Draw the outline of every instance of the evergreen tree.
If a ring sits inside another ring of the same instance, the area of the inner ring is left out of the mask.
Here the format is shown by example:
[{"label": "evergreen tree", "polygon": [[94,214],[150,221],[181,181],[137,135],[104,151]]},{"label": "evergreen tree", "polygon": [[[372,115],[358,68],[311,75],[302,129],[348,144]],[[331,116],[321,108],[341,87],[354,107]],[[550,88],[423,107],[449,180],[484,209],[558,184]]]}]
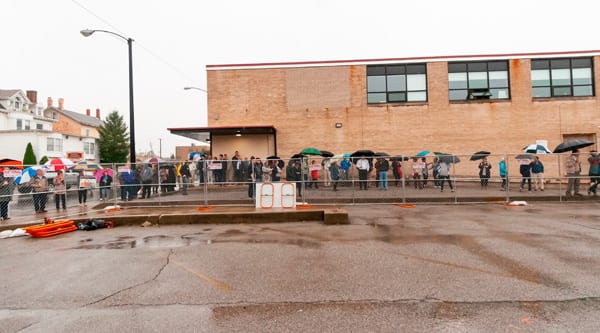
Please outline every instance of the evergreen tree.
[{"label": "evergreen tree", "polygon": [[124,122],[122,116],[116,111],[112,111],[106,118],[103,124],[99,129],[99,145],[100,163],[123,163],[128,161],[129,147],[129,136],[127,132],[127,127]]},{"label": "evergreen tree", "polygon": [[30,143],[27,144],[23,159],[23,164],[28,166],[37,164],[37,159],[33,150],[32,144]]}]

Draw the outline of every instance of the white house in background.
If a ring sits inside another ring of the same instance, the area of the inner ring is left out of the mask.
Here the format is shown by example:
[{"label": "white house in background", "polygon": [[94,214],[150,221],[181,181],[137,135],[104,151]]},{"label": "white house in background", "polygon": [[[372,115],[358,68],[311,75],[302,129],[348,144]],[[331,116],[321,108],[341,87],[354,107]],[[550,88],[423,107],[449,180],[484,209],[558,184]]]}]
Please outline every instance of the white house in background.
[{"label": "white house in background", "polygon": [[0,90],[0,139],[2,143],[0,147],[0,159],[7,158],[22,160],[27,144],[31,143],[35,154],[38,160],[45,155],[49,158],[60,157],[70,158],[74,161],[85,160],[99,162],[98,145],[99,134],[98,129],[103,122],[100,118],[100,110],[96,109],[95,117],[91,115],[88,108],[84,114],[64,109],[64,100],[59,98],[57,108],[53,104],[52,98],[48,98],[47,106],[37,105],[37,91],[29,91],[25,93],[21,90]]},{"label": "white house in background", "polygon": [[64,99],[59,98],[57,107],[53,106],[52,98],[48,98],[48,103],[47,108],[43,110],[44,116],[53,120],[53,133],[48,137],[46,153],[48,157],[65,157],[75,161],[84,160],[98,162],[99,158],[98,147],[99,133],[98,129],[103,123],[100,117],[100,109],[96,109],[95,116],[91,115],[90,109],[86,109],[86,114],[82,114],[64,109]]},{"label": "white house in background", "polygon": [[43,115],[43,106],[37,104],[37,92],[35,91],[11,90],[4,90],[0,89],[0,140],[2,143],[0,150],[0,158],[9,158],[18,160],[22,160],[27,144],[31,143],[34,151],[38,159],[46,154],[47,139],[52,135],[54,120]]}]

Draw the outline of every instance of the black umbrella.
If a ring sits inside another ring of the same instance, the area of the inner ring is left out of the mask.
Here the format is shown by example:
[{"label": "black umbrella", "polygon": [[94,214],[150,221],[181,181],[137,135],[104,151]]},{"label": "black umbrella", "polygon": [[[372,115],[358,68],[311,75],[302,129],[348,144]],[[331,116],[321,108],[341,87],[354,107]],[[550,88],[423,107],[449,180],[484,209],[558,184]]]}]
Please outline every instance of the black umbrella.
[{"label": "black umbrella", "polygon": [[290,158],[295,159],[300,159],[304,157],[304,155],[302,154],[295,154]]},{"label": "black umbrella", "polygon": [[573,140],[569,140],[564,142],[560,144],[554,149],[553,153],[561,153],[590,146],[595,144],[594,142],[587,140],[579,139],[575,139]]},{"label": "black umbrella", "polygon": [[378,157],[390,157],[390,154],[389,154],[385,152],[375,152],[373,156]]},{"label": "black umbrella", "polygon": [[491,154],[490,152],[486,151],[478,151],[472,155],[470,159],[471,161],[475,161],[483,158],[486,157]]},{"label": "black umbrella", "polygon": [[323,157],[332,157],[335,155],[332,152],[324,150],[320,150],[322,158]]},{"label": "black umbrella", "polygon": [[268,160],[276,160],[280,159],[280,157],[273,155],[266,158]]},{"label": "black umbrella", "polygon": [[393,156],[389,159],[392,161],[407,161],[411,158],[408,156],[400,156],[396,155],[398,156]]},{"label": "black umbrella", "polygon": [[459,163],[460,161],[459,157],[454,155],[443,153],[435,153],[438,158],[439,161],[442,162],[450,164],[451,163]]},{"label": "black umbrella", "polygon": [[360,156],[371,157],[375,155],[375,154],[373,151],[369,150],[358,150],[356,151],[349,156],[354,157],[362,157]]},{"label": "black umbrella", "polygon": [[515,156],[515,159],[522,160],[533,160],[533,155],[529,154],[520,154]]}]

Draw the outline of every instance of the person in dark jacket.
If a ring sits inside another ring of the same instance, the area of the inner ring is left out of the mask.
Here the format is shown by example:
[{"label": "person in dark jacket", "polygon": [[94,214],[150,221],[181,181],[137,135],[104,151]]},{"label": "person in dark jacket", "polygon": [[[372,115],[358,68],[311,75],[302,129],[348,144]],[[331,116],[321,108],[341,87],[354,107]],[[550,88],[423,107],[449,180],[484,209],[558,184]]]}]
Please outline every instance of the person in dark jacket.
[{"label": "person in dark jacket", "polygon": [[331,181],[333,189],[333,191],[337,191],[337,186],[339,181],[340,175],[340,167],[338,166],[336,161],[332,161],[331,163],[330,161],[329,172],[331,177]]},{"label": "person in dark jacket", "polygon": [[527,182],[528,184],[528,191],[531,191],[531,160],[529,159],[521,159],[520,162],[520,170],[519,170],[522,177],[522,178],[519,191],[523,191],[525,183]]},{"label": "person in dark jacket", "polygon": [[9,168],[5,166],[0,174],[0,221],[6,221],[11,218],[8,215],[8,207],[9,203],[12,199],[12,195],[14,188],[12,179],[4,176],[4,172],[8,172]]},{"label": "person in dark jacket", "polygon": [[533,178],[535,187],[534,190],[536,191],[541,190],[539,191],[544,191],[544,166],[542,162],[540,160],[538,156],[534,156],[534,160],[531,164],[531,171]]},{"label": "person in dark jacket", "polygon": [[388,180],[389,162],[388,160],[384,158],[380,158],[376,163],[379,174],[379,180],[380,184],[379,186],[380,190],[387,190],[388,188]]},{"label": "person in dark jacket", "polygon": [[187,189],[189,181],[191,177],[191,174],[189,168],[189,161],[185,160],[184,164],[180,167],[180,173],[182,181],[182,195],[187,195]]},{"label": "person in dark jacket", "polygon": [[100,201],[107,200],[111,185],[113,180],[112,176],[110,176],[109,172],[106,168],[102,173],[99,183],[100,191]]},{"label": "person in dark jacket", "polygon": [[251,156],[249,163],[246,166],[246,172],[248,184],[248,197],[250,198],[254,198],[254,184],[255,180],[254,175],[254,156]]},{"label": "person in dark jacket", "polygon": [[492,167],[490,163],[488,161],[486,157],[483,157],[483,158],[479,165],[479,170],[480,184],[482,189],[487,189],[489,179],[491,175],[490,171]]}]

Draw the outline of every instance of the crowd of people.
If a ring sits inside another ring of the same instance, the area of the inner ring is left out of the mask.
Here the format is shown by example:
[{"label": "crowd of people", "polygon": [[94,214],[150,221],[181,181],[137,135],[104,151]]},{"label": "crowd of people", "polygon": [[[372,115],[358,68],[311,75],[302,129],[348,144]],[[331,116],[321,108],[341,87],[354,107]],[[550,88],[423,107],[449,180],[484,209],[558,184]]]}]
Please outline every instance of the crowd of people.
[{"label": "crowd of people", "polygon": [[[284,181],[295,182],[298,195],[305,189],[319,189],[322,185],[338,192],[339,186],[348,186],[356,180],[361,191],[374,187],[386,192],[390,186],[402,186],[403,182],[419,190],[426,188],[429,184],[443,192],[446,186],[453,192],[455,187],[451,178],[451,162],[436,156],[429,163],[426,157],[399,158],[375,156],[362,156],[338,158],[299,155],[286,161],[274,156],[263,159],[254,156],[242,158],[236,150],[231,159],[225,154],[213,156],[203,154],[194,160],[186,160],[179,163],[139,163],[133,166],[129,163],[119,168],[115,177],[110,169],[102,169],[96,183],[101,201],[110,199],[116,184],[121,201],[145,199],[157,194],[178,191],[187,196],[189,183],[224,185],[229,184],[248,184],[248,197],[254,197],[255,183]],[[66,210],[66,195],[67,189],[63,172],[59,171],[50,183],[43,172],[40,168],[28,183],[31,191],[35,213],[45,213],[49,193],[53,194],[56,210]],[[518,158],[520,176],[519,191],[544,191],[544,165],[538,156],[524,155]],[[575,149],[564,161],[564,172],[567,178],[566,196],[581,196],[582,163],[579,151]],[[4,167],[4,172],[0,173],[0,221],[11,219],[8,215],[8,205],[11,200],[15,185]],[[587,160],[589,165],[588,174],[590,182],[587,191],[588,195],[597,195],[597,188],[600,183],[600,154],[592,150]],[[485,155],[477,165],[481,189],[487,189],[494,168]],[[505,192],[508,188],[508,175],[506,161],[501,157],[498,166],[498,175],[502,181],[499,189]],[[79,205],[86,206],[88,188],[81,185],[77,188]]]}]

